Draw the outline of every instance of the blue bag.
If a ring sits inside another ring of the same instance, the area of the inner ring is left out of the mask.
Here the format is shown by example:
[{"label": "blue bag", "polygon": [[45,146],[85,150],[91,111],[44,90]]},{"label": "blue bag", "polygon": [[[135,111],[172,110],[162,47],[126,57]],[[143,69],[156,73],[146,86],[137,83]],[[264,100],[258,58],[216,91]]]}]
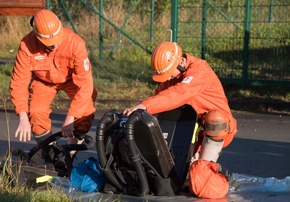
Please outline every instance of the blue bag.
[{"label": "blue bag", "polygon": [[102,190],[104,186],[107,181],[106,177],[99,165],[99,159],[90,158],[80,163],[79,163],[73,168],[71,173],[70,180],[72,183],[74,185],[84,192],[92,192]]}]

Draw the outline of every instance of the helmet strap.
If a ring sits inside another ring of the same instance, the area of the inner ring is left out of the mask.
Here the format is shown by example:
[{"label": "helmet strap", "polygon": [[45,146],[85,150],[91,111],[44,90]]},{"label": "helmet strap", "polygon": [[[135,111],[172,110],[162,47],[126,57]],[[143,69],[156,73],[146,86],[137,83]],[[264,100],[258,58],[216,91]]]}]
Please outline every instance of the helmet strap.
[{"label": "helmet strap", "polygon": [[179,64],[178,63],[177,69],[182,73],[186,71],[186,68],[182,66]]},{"label": "helmet strap", "polygon": [[34,15],[30,20],[30,26],[33,27]]}]

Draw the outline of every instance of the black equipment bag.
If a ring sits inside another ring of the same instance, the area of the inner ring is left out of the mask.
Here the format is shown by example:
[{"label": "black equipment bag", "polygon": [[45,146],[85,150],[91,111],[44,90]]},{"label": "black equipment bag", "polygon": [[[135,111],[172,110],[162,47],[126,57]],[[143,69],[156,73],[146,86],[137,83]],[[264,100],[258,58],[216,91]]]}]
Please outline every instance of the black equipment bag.
[{"label": "black equipment bag", "polygon": [[[73,166],[74,154],[72,157],[69,152],[73,150],[77,151],[86,150],[93,148],[94,144],[93,138],[86,134],[82,134],[75,132],[75,136],[79,139],[84,139],[84,144],[60,144],[56,141],[63,137],[61,132],[57,132],[47,138],[32,148],[27,152],[20,149],[12,149],[6,156],[5,160],[2,161],[0,169],[3,172],[6,165],[7,159],[11,157],[12,164],[14,169],[12,175],[17,175],[18,182],[13,182],[14,185],[18,184],[20,186],[25,185],[31,188],[46,188],[46,182],[42,183],[38,183],[38,179],[46,175],[51,176],[69,177]],[[43,148],[45,151],[47,158],[43,160]]]},{"label": "black equipment bag", "polygon": [[157,118],[165,139],[167,142],[174,159],[175,166],[176,168],[178,177],[183,184],[185,181],[192,154],[194,147],[194,143],[197,139],[198,123],[198,117],[195,110],[189,105],[184,105],[180,107],[173,110],[168,111],[160,113],[155,115]]},{"label": "black equipment bag", "polygon": [[71,156],[70,151],[77,151],[75,152],[86,150],[93,148],[94,144],[93,138],[85,133],[85,134],[80,133],[74,130],[74,136],[80,140],[84,140],[84,144],[60,144],[56,141],[63,137],[61,131],[53,134],[29,150],[28,154],[27,163],[32,165],[37,163],[43,161],[43,155],[41,150],[45,149],[47,154],[47,163],[53,163],[53,168],[57,171],[59,176],[64,177],[69,177],[71,171],[73,167],[73,161],[76,153]]},{"label": "black equipment bag", "polygon": [[[179,112],[184,110],[178,109],[176,115],[177,119],[174,124],[171,112],[168,117],[167,111],[156,116],[161,118],[159,120],[154,116],[143,110],[137,110],[128,117],[124,117],[121,112],[113,110],[107,112],[100,120],[97,127],[96,139],[97,143],[97,153],[100,161],[100,165],[109,181],[109,186],[105,186],[104,191],[111,191],[115,193],[121,193],[131,195],[144,196],[150,194],[160,196],[172,196],[178,193],[184,181],[183,176],[187,173],[186,166],[186,161],[182,161],[187,158],[192,136],[192,132],[189,136],[191,137],[181,140],[172,133],[180,131],[177,121],[184,114]],[[173,130],[169,127],[167,138],[166,140],[159,124],[161,119],[165,119],[161,125],[165,128],[167,120],[171,126],[175,125]],[[171,154],[182,156],[183,160],[178,163],[185,163],[177,171],[174,156]],[[187,141],[190,143],[183,144],[185,151],[180,151],[180,143]],[[171,152],[168,146],[170,144],[175,151]],[[196,121],[195,113],[193,113],[194,118],[192,122]],[[191,129],[194,130],[194,125]],[[180,175],[178,172],[182,172]],[[177,143],[172,142],[177,141]]]}]

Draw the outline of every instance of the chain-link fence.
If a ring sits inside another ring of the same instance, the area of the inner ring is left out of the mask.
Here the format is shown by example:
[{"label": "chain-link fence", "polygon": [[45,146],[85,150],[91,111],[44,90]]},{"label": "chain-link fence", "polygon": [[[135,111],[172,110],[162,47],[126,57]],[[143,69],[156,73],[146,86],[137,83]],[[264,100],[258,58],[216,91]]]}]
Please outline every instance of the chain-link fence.
[{"label": "chain-link fence", "polygon": [[49,2],[52,10],[62,17],[62,21],[67,21],[67,25],[71,27],[85,39],[90,52],[91,60],[99,67],[97,74],[102,77],[111,77],[117,72],[127,78],[146,80],[150,83],[150,55],[153,49],[159,42],[167,40],[177,41],[185,51],[207,60],[216,72],[223,82],[255,85],[290,86],[290,61],[289,57],[290,49],[290,2],[286,0],[250,0],[242,1],[234,0],[228,1],[210,0],[199,0],[195,1],[185,0],[168,0],[160,1],[148,0],[144,1],[134,0],[126,1],[82,0],[74,1],[54,0]]},{"label": "chain-link fence", "polygon": [[135,0],[129,1],[123,0],[119,1],[89,0],[68,1],[60,0],[49,1],[48,7],[58,15],[64,23],[66,27],[73,29],[77,33],[85,40],[89,51],[91,61],[96,68],[94,74],[100,81],[109,79],[120,80],[123,78],[142,81],[151,82],[150,57],[154,47],[161,41],[170,40],[171,34],[170,28],[171,24],[170,15],[170,0],[160,1],[149,0],[143,1]]},{"label": "chain-link fence", "polygon": [[207,60],[219,76],[223,82],[241,84],[290,86],[290,60],[289,56],[290,52],[290,2],[285,0],[267,0],[226,1],[212,0],[200,0],[202,1],[183,2],[179,3],[178,41],[182,47],[186,47],[187,51],[203,58]]}]

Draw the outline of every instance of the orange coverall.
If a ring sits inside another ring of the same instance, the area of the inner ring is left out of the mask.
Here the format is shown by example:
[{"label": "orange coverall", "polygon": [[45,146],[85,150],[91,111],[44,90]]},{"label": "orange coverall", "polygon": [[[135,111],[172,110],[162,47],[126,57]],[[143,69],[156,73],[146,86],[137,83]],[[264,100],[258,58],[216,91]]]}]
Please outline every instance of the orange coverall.
[{"label": "orange coverall", "polygon": [[37,39],[33,31],[26,35],[21,41],[14,65],[10,87],[11,98],[15,108],[16,113],[22,112],[27,112],[29,115],[32,133],[40,134],[51,130],[51,121],[49,117],[51,112],[50,105],[53,99],[59,90],[64,90],[68,95],[71,101],[67,114],[71,116],[75,117],[74,128],[80,132],[88,132],[92,124],[95,110],[93,103],[95,101],[97,94],[93,86],[92,69],[88,56],[84,41],[75,33],[68,29],[64,28],[64,39],[56,50],[50,51]]},{"label": "orange coverall", "polygon": [[229,119],[230,130],[224,139],[224,147],[229,145],[237,131],[237,124],[231,113],[225,93],[221,83],[217,76],[207,62],[186,53],[182,55],[187,59],[186,65],[187,69],[181,78],[169,80],[160,84],[156,90],[155,95],[148,98],[141,103],[146,106],[147,111],[152,114],[158,113],[174,109],[183,105],[188,104],[192,106],[200,117],[209,111],[218,109],[223,111]]}]

